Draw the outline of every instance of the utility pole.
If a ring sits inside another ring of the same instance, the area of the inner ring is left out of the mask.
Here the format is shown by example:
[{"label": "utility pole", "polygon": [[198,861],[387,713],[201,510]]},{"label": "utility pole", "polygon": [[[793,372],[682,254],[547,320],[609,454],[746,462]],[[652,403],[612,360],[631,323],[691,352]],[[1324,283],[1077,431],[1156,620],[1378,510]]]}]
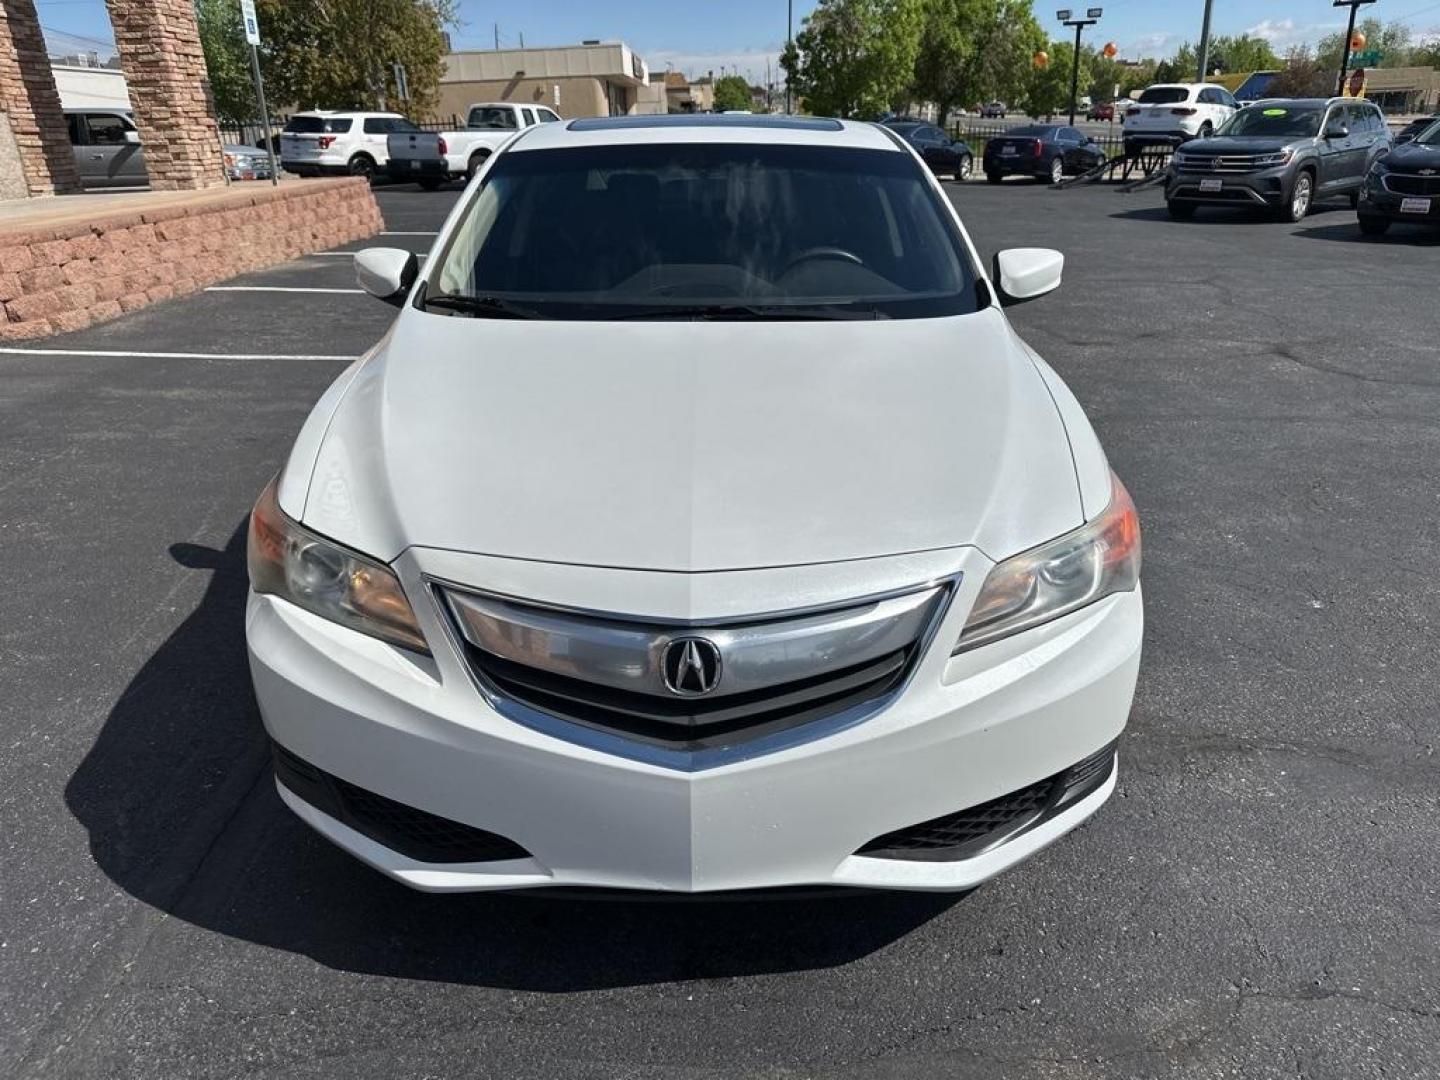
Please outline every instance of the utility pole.
[{"label": "utility pole", "polygon": [[[787,0],[787,35],[786,42],[787,54],[791,51],[793,44],[793,0]],[[788,68],[786,72],[785,105],[785,112],[788,116],[792,111],[792,103],[791,86],[789,81],[791,73]]]},{"label": "utility pole", "polygon": [[1064,9],[1057,11],[1057,17],[1064,26],[1075,28],[1075,38],[1069,111],[1069,125],[1073,126],[1075,122],[1078,91],[1078,72],[1081,44],[1081,36],[1084,28],[1096,24],[1102,15],[1102,7],[1087,8],[1085,19],[1073,19],[1071,9]]},{"label": "utility pole", "polygon": [[499,33],[498,26],[498,22],[493,24],[494,46],[495,50],[498,51],[500,47]]},{"label": "utility pole", "polygon": [[1196,81],[1202,83],[1206,81],[1207,73],[1212,7],[1213,0],[1205,0],[1202,28],[1198,52],[1198,67]]},{"label": "utility pole", "polygon": [[1339,73],[1336,86],[1335,95],[1340,97],[1344,91],[1345,80],[1348,70],[1348,64],[1351,51],[1351,40],[1354,34],[1358,8],[1364,5],[1375,2],[1375,0],[1334,0],[1333,6],[1338,7],[1346,6],[1350,9],[1347,28],[1342,43],[1342,55]]}]

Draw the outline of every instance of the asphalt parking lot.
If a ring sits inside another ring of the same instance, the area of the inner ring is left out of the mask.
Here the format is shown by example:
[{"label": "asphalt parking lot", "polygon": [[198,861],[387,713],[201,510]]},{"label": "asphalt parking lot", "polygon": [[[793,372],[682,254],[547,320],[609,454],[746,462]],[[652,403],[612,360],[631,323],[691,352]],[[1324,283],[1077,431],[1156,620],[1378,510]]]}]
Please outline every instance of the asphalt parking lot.
[{"label": "asphalt parking lot", "polygon": [[[0,1075],[22,1077],[315,1077],[344,1076],[997,1078],[1440,1077],[1440,846],[1436,687],[1440,682],[1440,370],[1433,337],[1438,236],[1405,229],[1362,243],[1351,211],[1336,205],[1293,227],[1221,210],[1173,223],[1158,195],[1087,187],[1059,192],[1015,181],[950,188],[985,256],[1004,246],[1058,246],[1068,258],[1061,292],[1013,311],[1014,325],[1074,387],[1138,503],[1145,529],[1146,651],[1115,797],[1088,826],[972,895],[667,904],[505,896],[428,897],[392,884],[310,834],[274,795],[242,644],[244,516],[322,388],[385,330],[393,310],[357,292],[347,257],[312,256],[0,358],[0,672]],[[424,252],[457,194],[379,189],[391,243]]]}]

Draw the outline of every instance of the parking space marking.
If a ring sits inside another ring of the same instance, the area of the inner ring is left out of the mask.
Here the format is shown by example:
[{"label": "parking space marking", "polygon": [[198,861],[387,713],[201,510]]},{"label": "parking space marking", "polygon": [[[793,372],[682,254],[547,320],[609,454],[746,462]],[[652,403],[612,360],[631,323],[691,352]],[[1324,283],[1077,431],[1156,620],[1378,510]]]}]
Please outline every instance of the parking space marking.
[{"label": "parking space marking", "polygon": [[383,231],[378,235],[389,236],[437,236],[439,231]]},{"label": "parking space marking", "polygon": [[[348,257],[352,258],[360,252],[356,251],[349,251],[337,252],[333,251],[331,252],[313,252],[301,257]],[[413,254],[418,258],[422,259],[428,257],[428,252],[414,252]]]},{"label": "parking space marking", "polygon": [[265,286],[211,286],[205,288],[206,292],[266,292],[299,293],[347,294],[360,294],[364,290],[357,288],[297,287]]},{"label": "parking space marking", "polygon": [[350,361],[358,359],[360,354],[351,355],[339,354],[265,354],[100,350],[32,348],[18,347],[0,347],[0,354],[19,355],[43,355],[112,358],[206,359],[229,360],[270,360],[297,361],[301,360]]}]

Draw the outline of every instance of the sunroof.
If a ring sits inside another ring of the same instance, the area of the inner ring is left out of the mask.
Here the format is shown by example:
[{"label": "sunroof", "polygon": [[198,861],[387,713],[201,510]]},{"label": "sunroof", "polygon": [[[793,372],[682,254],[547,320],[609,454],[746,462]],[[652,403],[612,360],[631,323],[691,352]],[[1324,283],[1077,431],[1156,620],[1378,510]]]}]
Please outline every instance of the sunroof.
[{"label": "sunroof", "polygon": [[841,130],[842,126],[838,120],[821,118],[756,114],[669,114],[616,117],[594,117],[571,120],[567,125],[570,130],[587,131],[646,128],[691,127],[731,128],[736,127],[771,128],[831,132]]}]

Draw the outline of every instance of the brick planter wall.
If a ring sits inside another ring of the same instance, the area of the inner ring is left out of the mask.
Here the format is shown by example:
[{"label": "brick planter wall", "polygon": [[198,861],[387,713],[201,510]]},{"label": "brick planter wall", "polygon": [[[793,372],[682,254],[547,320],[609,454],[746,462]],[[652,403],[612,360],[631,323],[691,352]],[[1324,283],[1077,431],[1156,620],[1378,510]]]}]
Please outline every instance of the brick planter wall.
[{"label": "brick planter wall", "polygon": [[141,204],[106,212],[104,201],[97,200],[89,220],[46,228],[30,223],[22,229],[0,229],[0,294],[7,320],[0,324],[0,340],[29,339],[77,329],[168,298],[188,293],[240,273],[260,269],[297,256],[374,235],[382,226],[379,209],[365,179],[343,178],[248,186],[186,195],[183,201],[158,201],[153,208]]}]

